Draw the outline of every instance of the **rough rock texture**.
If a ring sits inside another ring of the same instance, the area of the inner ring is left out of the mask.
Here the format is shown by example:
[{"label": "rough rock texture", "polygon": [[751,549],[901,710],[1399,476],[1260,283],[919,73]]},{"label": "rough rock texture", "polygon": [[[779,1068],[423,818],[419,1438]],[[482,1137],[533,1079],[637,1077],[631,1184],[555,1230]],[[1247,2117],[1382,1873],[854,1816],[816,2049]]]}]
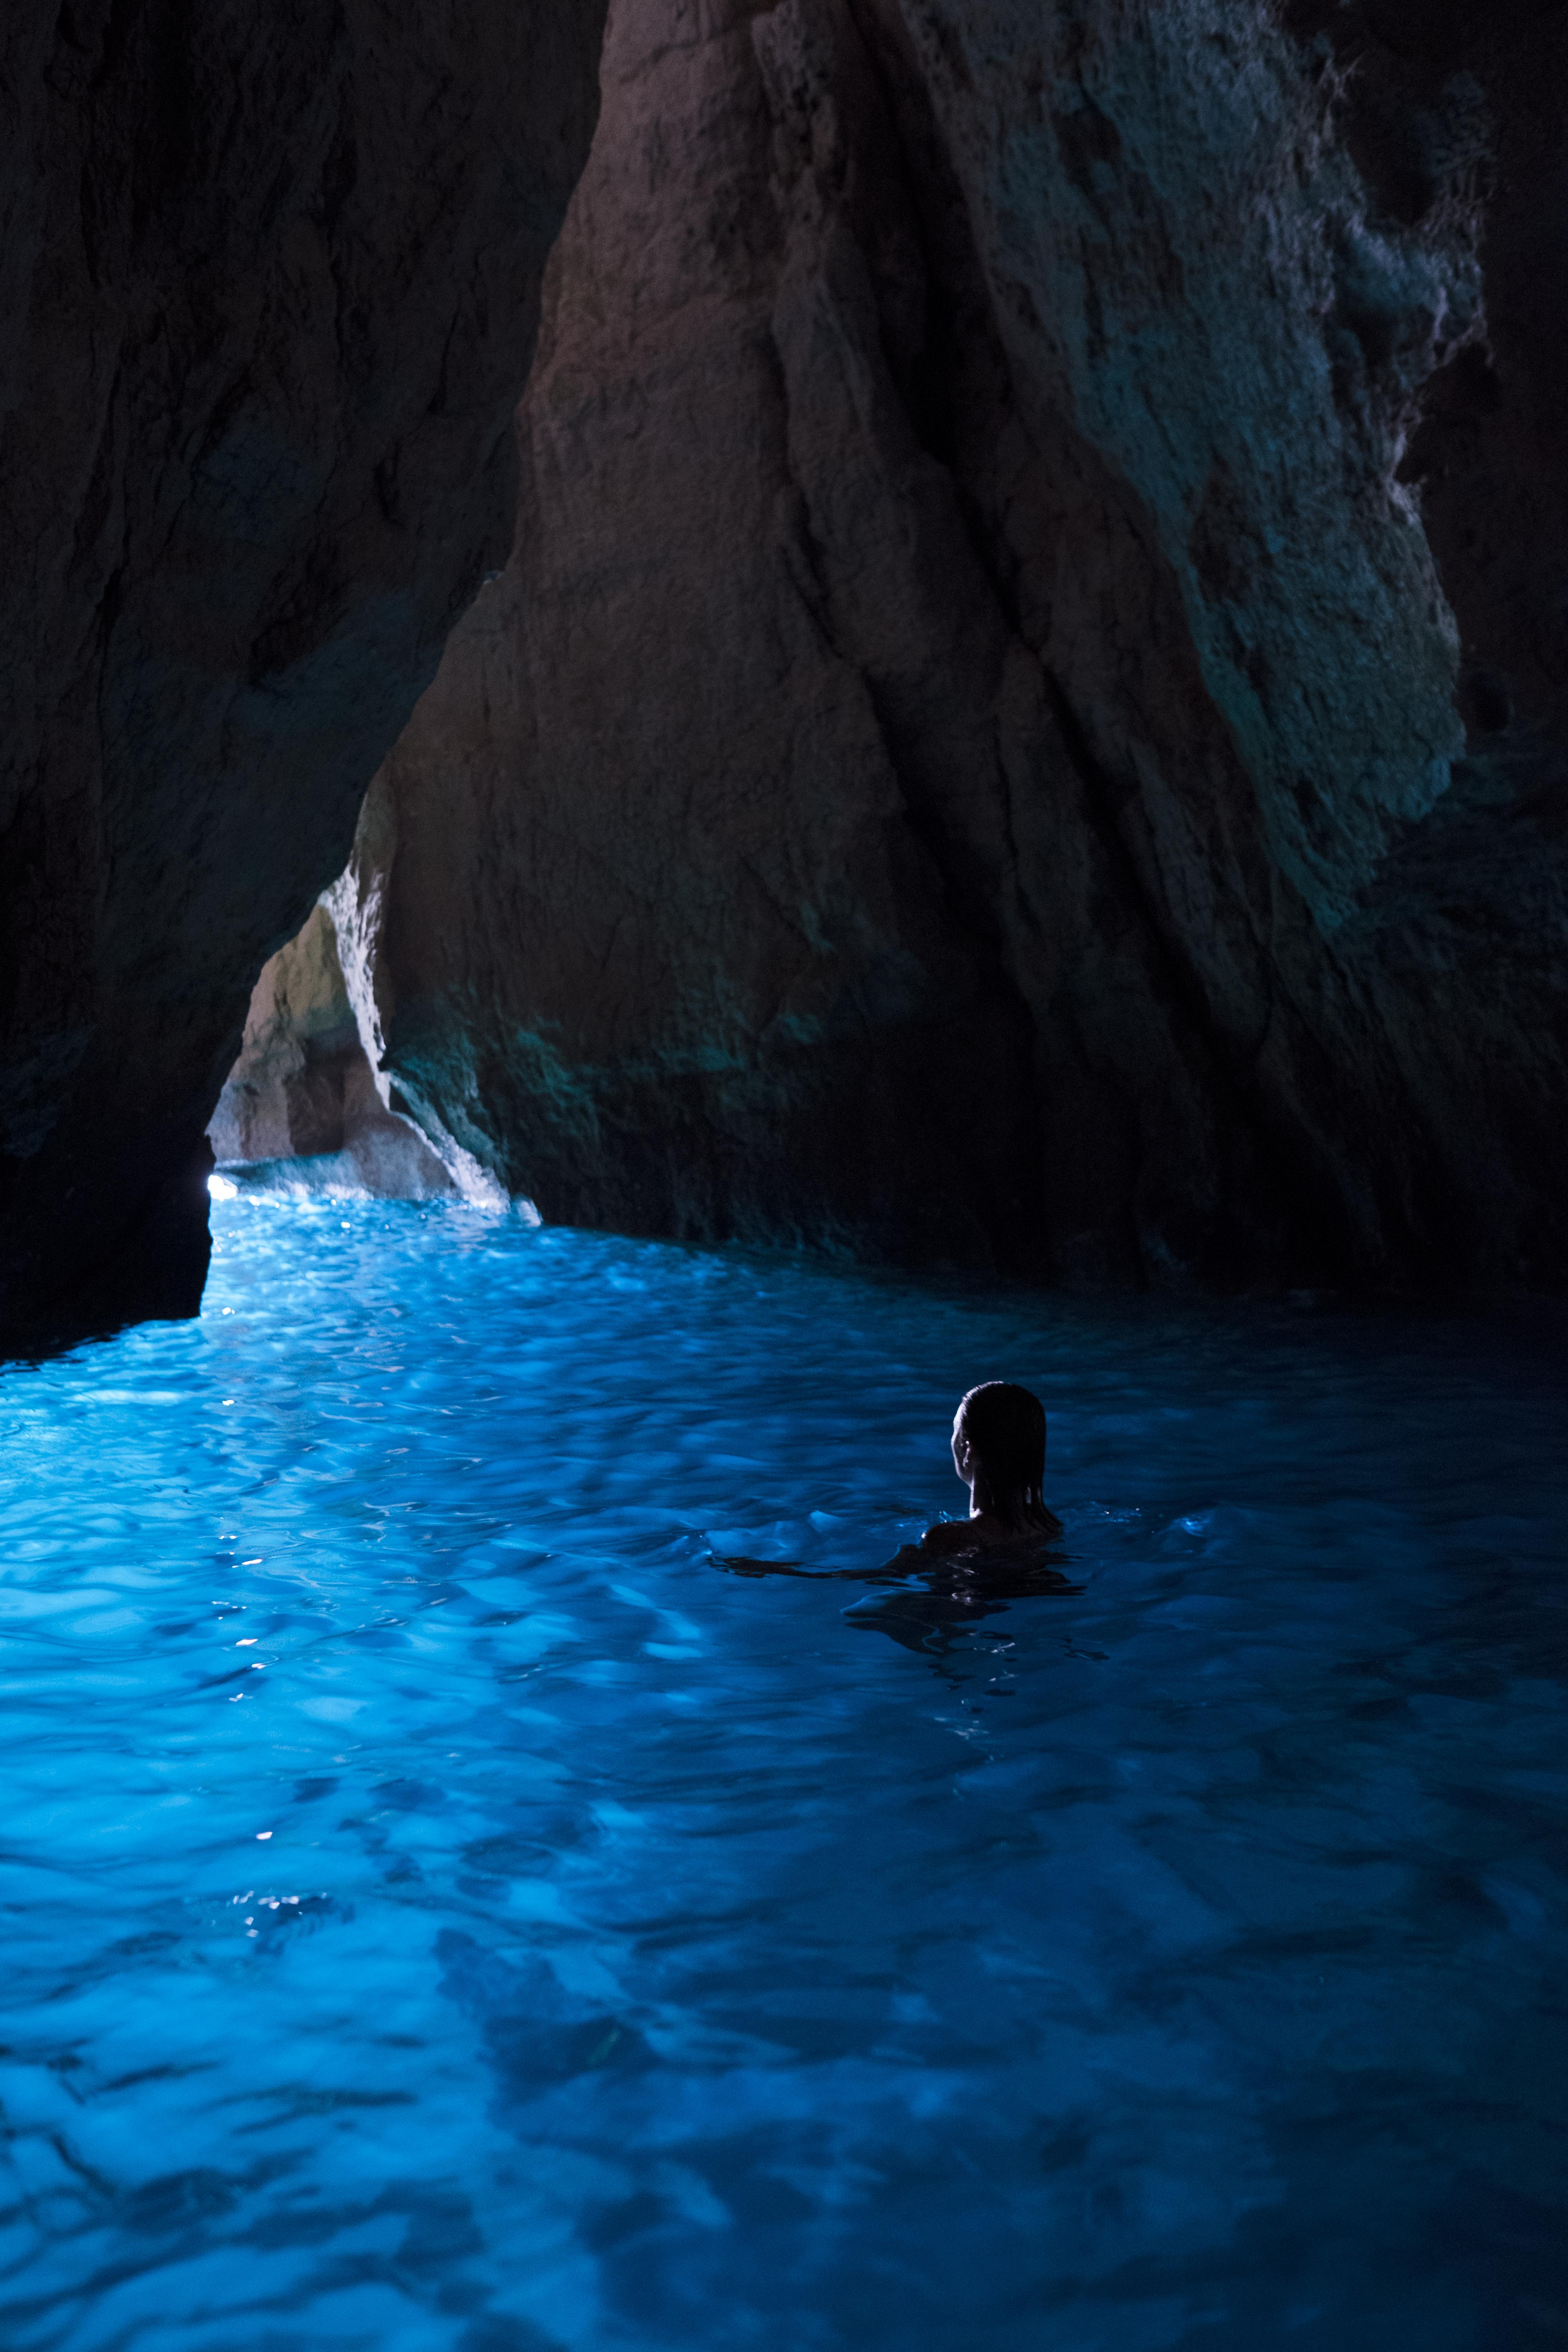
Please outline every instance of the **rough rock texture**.
[{"label": "rough rock texture", "polygon": [[238,1058],[223,1090],[207,1134],[220,1166],[310,1160],[324,1182],[339,1182],[381,1196],[420,1199],[450,1194],[458,1189],[416,1126],[385,1108],[366,1055],[341,964],[332,919],[325,907],[317,906],[297,938],[267,961],[253,992]]},{"label": "rough rock texture", "polygon": [[446,631],[510,531],[514,408],[535,336],[541,272],[593,129],[600,0],[345,0],[331,8],[222,0],[73,0],[7,11],[0,45],[0,1324],[6,1335],[95,1328],[129,1315],[194,1311],[205,1269],[205,1124],[235,1051],[254,977],[344,861],[362,791],[433,670]]},{"label": "rough rock texture", "polygon": [[[493,1209],[507,1205],[509,1192],[493,1170],[469,1151],[447,1125],[436,1100],[415,1087],[412,1097],[388,1066],[384,1027],[390,1008],[387,971],[379,955],[385,919],[382,877],[394,868],[396,851],[396,812],[379,774],[366,795],[354,836],[354,851],[348,866],[323,898],[323,907],[331,919],[347,996],[353,1009],[364,1063],[384,1110],[424,1139],[445,1171],[450,1188],[472,1202]],[[517,1204],[529,1218],[538,1221],[535,1205],[524,1196]]]},{"label": "rough rock texture", "polygon": [[1568,314],[1568,23],[1535,6],[1141,0],[622,0],[611,10],[599,134],[550,269],[540,353],[519,417],[523,474],[515,554],[465,621],[374,792],[350,886],[374,938],[385,1063],[414,1108],[552,1216],[684,1234],[805,1239],[1093,1279],[1558,1282],[1563,1276],[1564,780],[1568,703],[1563,320]]}]

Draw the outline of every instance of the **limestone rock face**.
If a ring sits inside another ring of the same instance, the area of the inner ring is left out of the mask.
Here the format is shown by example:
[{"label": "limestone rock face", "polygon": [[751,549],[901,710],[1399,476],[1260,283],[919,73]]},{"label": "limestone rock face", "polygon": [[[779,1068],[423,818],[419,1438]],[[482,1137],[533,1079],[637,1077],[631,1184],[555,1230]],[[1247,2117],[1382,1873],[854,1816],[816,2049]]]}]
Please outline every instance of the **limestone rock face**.
[{"label": "limestone rock face", "polygon": [[434,669],[447,629],[510,534],[514,460],[510,420],[536,332],[541,272],[592,133],[602,12],[598,0],[346,0],[336,8],[258,8],[247,0],[70,0],[69,6],[10,9],[0,39],[0,1319],[7,1334],[90,1328],[132,1315],[195,1311],[206,1264],[204,1129],[236,1051],[253,980],[345,859],[363,789]]},{"label": "limestone rock face", "polygon": [[1562,338],[1568,257],[1568,33],[1550,11],[1306,0],[1286,11],[1212,0],[615,0],[595,145],[549,269],[540,352],[519,417],[522,485],[512,561],[476,601],[379,781],[356,858],[355,903],[373,908],[386,1065],[413,1107],[549,1216],[700,1237],[730,1234],[1131,1281],[1560,1280],[1567,1255],[1556,1166],[1563,1134],[1564,755],[1568,743]]},{"label": "limestone rock face", "polygon": [[296,939],[268,961],[253,992],[239,1055],[224,1087],[207,1134],[217,1161],[232,1171],[282,1161],[310,1161],[305,1181],[341,1184],[382,1196],[421,1199],[454,1194],[458,1188],[412,1120],[394,1115],[382,1101],[341,966],[332,919],[319,904]]}]

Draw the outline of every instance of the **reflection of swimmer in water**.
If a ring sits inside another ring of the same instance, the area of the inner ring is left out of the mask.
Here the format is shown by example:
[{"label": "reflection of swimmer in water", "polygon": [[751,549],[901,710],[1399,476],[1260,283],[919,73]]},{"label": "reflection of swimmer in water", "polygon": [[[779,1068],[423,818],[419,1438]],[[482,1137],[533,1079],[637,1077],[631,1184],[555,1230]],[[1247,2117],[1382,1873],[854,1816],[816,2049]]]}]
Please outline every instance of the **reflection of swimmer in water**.
[{"label": "reflection of swimmer in water", "polygon": [[1045,1504],[1042,1492],[1047,1436],[1046,1413],[1038,1399],[1028,1390],[1010,1382],[990,1381],[971,1389],[960,1402],[952,1423],[952,1449],[956,1473],[971,1490],[970,1515],[966,1521],[941,1521],[928,1528],[918,1549],[924,1554],[965,1552],[999,1546],[1040,1545],[1062,1537],[1061,1523]]}]

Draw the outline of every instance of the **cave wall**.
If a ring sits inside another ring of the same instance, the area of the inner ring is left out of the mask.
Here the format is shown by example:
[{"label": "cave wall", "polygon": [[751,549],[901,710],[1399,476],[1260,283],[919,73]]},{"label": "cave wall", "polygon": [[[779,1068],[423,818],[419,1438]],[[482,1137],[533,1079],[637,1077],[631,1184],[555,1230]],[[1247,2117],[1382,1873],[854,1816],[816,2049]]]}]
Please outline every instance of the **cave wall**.
[{"label": "cave wall", "polygon": [[603,9],[595,0],[346,0],[331,9],[220,0],[77,0],[11,10],[0,36],[0,1329],[8,1343],[196,1307],[206,1265],[205,1125],[237,1048],[255,975],[345,861],[363,787],[431,676],[450,624],[510,542],[515,458],[510,421],[536,333],[542,271],[593,131]]},{"label": "cave wall", "polygon": [[369,947],[387,1070],[418,1115],[553,1217],[699,1238],[735,1234],[1095,1280],[1557,1283],[1565,1270],[1557,1168],[1563,1139],[1564,437],[1561,357],[1568,254],[1568,30],[1551,11],[1215,0],[621,0],[610,10],[598,137],[548,271],[540,352],[518,419],[522,479],[511,562],[480,593],[376,783],[346,886]]}]

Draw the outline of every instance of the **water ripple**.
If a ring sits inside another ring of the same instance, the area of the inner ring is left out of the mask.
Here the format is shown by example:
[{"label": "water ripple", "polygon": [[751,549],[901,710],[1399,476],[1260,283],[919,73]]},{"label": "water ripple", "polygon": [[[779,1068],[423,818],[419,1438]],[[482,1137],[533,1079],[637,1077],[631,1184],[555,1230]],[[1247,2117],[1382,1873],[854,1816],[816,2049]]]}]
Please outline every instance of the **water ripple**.
[{"label": "water ripple", "polygon": [[[1563,2186],[1564,1407],[1560,1323],[1026,1299],[520,1225],[457,1208],[258,1197],[217,1205],[215,1271],[200,1323],[146,1328],[0,1377],[0,1682],[6,1769],[0,2338],[8,2352],[1163,2352],[1546,2347],[1568,2335]],[[885,1562],[957,1494],[945,1446],[955,1396],[982,1377],[1020,1378],[1046,1397],[1067,1558],[1037,1576],[932,1582]]]}]

